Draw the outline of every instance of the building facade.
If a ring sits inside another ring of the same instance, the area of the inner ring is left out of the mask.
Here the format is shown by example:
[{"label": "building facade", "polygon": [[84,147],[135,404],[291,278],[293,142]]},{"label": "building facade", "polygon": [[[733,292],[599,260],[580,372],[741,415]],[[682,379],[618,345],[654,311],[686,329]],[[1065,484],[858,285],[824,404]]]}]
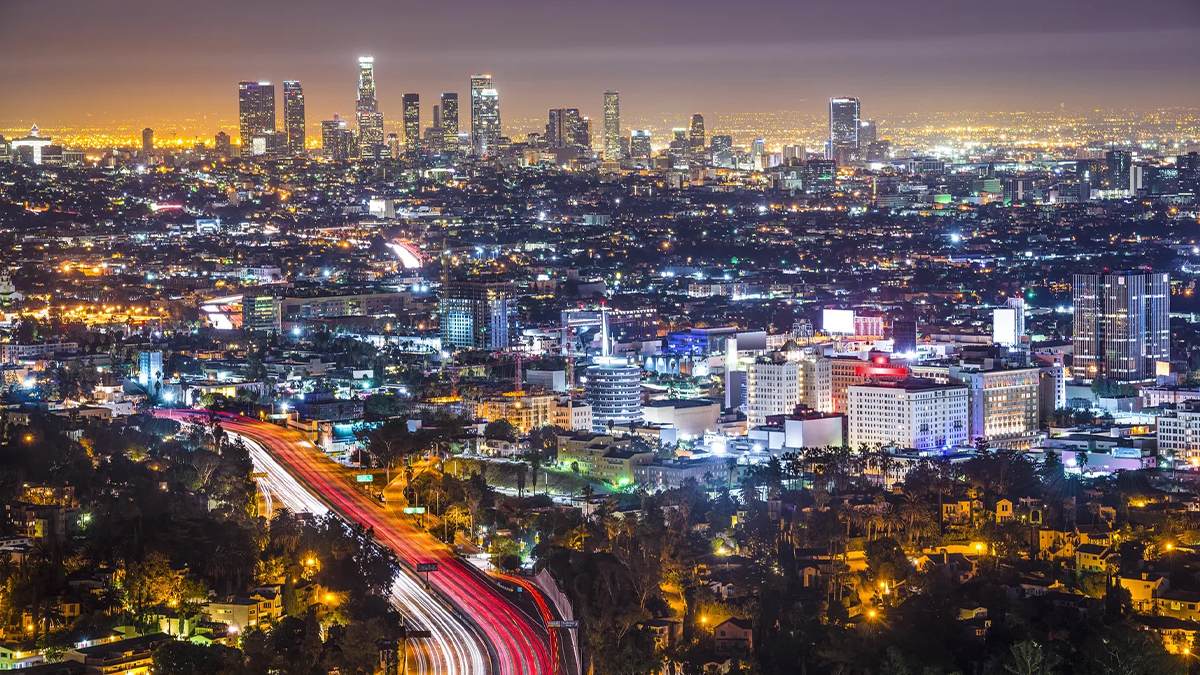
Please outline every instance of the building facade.
[{"label": "building facade", "polygon": [[877,444],[922,450],[947,450],[968,442],[969,422],[969,398],[967,386],[948,384],[944,385],[925,380],[910,379],[901,382],[854,385],[848,388],[848,440],[851,448],[857,448],[863,444],[873,446]]},{"label": "building facade", "polygon": [[1073,352],[1072,373],[1075,378],[1087,381],[1105,379],[1120,382],[1142,382],[1154,380],[1160,363],[1170,366],[1170,281],[1167,273],[1117,272],[1109,274],[1077,274],[1073,276],[1072,293],[1074,309],[1073,322]]}]

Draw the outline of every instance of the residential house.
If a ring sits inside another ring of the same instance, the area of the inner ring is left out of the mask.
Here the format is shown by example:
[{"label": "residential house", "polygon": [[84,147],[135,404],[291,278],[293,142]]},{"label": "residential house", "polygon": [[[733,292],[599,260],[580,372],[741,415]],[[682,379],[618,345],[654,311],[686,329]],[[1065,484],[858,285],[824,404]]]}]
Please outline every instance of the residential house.
[{"label": "residential house", "polygon": [[723,652],[741,651],[749,653],[753,648],[753,633],[751,621],[734,617],[726,620],[714,627],[714,637],[717,650]]}]

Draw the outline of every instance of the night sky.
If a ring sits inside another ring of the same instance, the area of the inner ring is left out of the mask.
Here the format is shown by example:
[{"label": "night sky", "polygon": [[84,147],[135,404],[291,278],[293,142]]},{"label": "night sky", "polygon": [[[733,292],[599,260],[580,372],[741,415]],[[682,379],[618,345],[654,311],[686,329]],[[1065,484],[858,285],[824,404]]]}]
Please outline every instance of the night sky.
[{"label": "night sky", "polygon": [[469,73],[483,71],[496,75],[505,118],[542,116],[549,106],[577,106],[597,117],[604,89],[619,89],[625,114],[789,110],[821,111],[828,95],[861,96],[866,116],[932,111],[1080,109],[1099,106],[1133,108],[1200,104],[1200,0],[775,0],[610,0],[599,2],[348,0],[0,0],[0,25],[5,26],[0,67],[0,126],[104,124],[113,121],[203,128],[236,118],[236,82],[241,79],[303,80],[310,122],[353,110],[357,55],[375,55],[381,107],[392,122],[399,119],[401,95],[408,90],[422,94],[423,125],[440,90],[466,91]]}]

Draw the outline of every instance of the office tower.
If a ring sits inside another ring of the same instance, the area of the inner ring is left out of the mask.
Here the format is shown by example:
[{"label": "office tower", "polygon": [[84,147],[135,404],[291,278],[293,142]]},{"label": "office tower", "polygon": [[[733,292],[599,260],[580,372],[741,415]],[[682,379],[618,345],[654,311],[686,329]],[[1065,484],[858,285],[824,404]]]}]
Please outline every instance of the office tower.
[{"label": "office tower", "polygon": [[471,140],[473,151],[480,156],[488,156],[496,150],[501,134],[501,124],[499,96],[491,74],[472,75],[470,81],[471,103]]},{"label": "office tower", "polygon": [[636,129],[631,131],[629,143],[629,153],[631,158],[641,160],[649,160],[652,153],[651,141],[652,135],[649,130],[640,130]]},{"label": "office tower", "polygon": [[698,161],[702,160],[706,143],[706,138],[704,120],[701,114],[697,113],[692,115],[690,122],[688,133],[689,147],[691,158]]},{"label": "office tower", "polygon": [[1160,363],[1170,364],[1170,283],[1168,274],[1126,271],[1107,274],[1074,274],[1073,279],[1073,352],[1072,375],[1083,380],[1104,379],[1121,382],[1138,382],[1155,379]]},{"label": "office tower", "polygon": [[142,154],[144,158],[149,158],[154,149],[154,130],[148,127],[143,129],[142,134]]},{"label": "office tower", "polygon": [[510,320],[515,307],[511,285],[503,282],[456,281],[445,284],[439,304],[439,313],[441,340],[444,349],[477,349],[488,350],[503,349],[509,346]]},{"label": "office tower", "polygon": [[441,96],[441,108],[440,117],[435,114],[435,126],[440,125],[445,150],[451,152],[456,151],[458,147],[459,133],[459,104],[457,92],[444,92]]},{"label": "office tower", "polygon": [[604,95],[604,159],[610,161],[618,161],[622,159],[620,141],[621,137],[619,93],[615,91],[606,91]]},{"label": "office tower", "polygon": [[581,116],[577,108],[558,108],[549,110],[545,136],[546,145],[552,149],[559,149],[570,148],[582,151],[590,150],[590,133],[588,119]]},{"label": "office tower", "polygon": [[285,81],[283,83],[283,98],[284,124],[287,136],[287,153],[292,156],[301,156],[305,154],[306,133],[305,128],[305,103],[302,87],[299,81]]},{"label": "office tower", "polygon": [[401,156],[402,148],[401,142],[397,133],[388,133],[386,137],[386,143],[388,151],[388,155],[391,159],[396,160]]},{"label": "office tower", "polygon": [[1105,176],[1107,186],[1112,189],[1129,190],[1132,165],[1132,156],[1130,151],[1113,149],[1105,153]]},{"label": "office tower", "polygon": [[850,447],[856,449],[864,444],[869,447],[878,444],[923,450],[944,450],[966,444],[968,440],[969,410],[969,398],[967,386],[954,384],[938,384],[928,380],[909,379],[904,381],[887,383],[866,383],[847,387],[848,442]]},{"label": "office tower", "polygon": [[592,410],[592,431],[605,434],[613,425],[637,425],[643,421],[641,382],[641,369],[621,357],[599,356],[586,370],[586,399]]},{"label": "office tower", "polygon": [[403,97],[404,146],[407,153],[415,153],[419,150],[420,142],[420,110],[419,95],[415,93],[406,93]]},{"label": "office tower", "polygon": [[732,137],[729,135],[713,135],[711,145],[712,164],[719,167],[732,168],[735,164]]},{"label": "office tower", "polygon": [[138,384],[147,390],[151,395],[155,394],[155,383],[161,383],[163,372],[163,351],[139,351],[138,360],[139,367],[137,380]]},{"label": "office tower", "polygon": [[353,141],[353,135],[346,122],[335,114],[334,119],[322,121],[322,145],[323,155],[328,159],[334,161],[344,161],[351,158]]},{"label": "office tower", "polygon": [[385,138],[383,116],[378,107],[374,69],[374,59],[370,55],[358,58],[359,72],[358,93],[356,104],[356,117],[359,134],[359,154],[363,159],[377,158],[381,156]]},{"label": "office tower", "polygon": [[866,120],[859,123],[857,144],[859,149],[865,149],[871,144],[877,142],[877,126],[875,120]]},{"label": "office tower", "polygon": [[269,82],[258,82],[244,81],[239,83],[239,131],[242,156],[248,156],[252,154],[253,139],[257,136],[263,136],[268,133],[274,134],[276,129],[274,86]]},{"label": "office tower", "polygon": [[[248,293],[243,296],[242,303],[242,329],[251,332],[261,331],[279,333],[282,328],[282,299],[274,295],[258,293]],[[347,128],[346,134],[353,133]]]},{"label": "office tower", "polygon": [[228,134],[223,131],[218,131],[214,138],[214,146],[217,154],[223,157],[229,157],[232,153],[232,147],[231,140]]},{"label": "office tower", "polygon": [[854,158],[859,148],[860,110],[860,103],[857,98],[847,97],[834,97],[829,99],[829,137],[826,158],[835,160],[840,163],[844,163]]}]

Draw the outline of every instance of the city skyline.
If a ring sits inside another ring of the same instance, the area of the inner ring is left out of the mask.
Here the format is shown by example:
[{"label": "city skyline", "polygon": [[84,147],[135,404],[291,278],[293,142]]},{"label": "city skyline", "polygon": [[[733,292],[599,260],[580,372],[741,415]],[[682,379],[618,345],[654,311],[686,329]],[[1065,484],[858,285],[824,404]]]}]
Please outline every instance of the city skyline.
[{"label": "city skyline", "polygon": [[[234,11],[232,3],[218,2],[202,11],[171,8],[193,30],[167,38],[152,30],[135,44],[116,46],[99,59],[87,47],[90,32],[163,20],[159,9],[139,15],[139,0],[117,13],[68,0],[50,36],[17,34],[12,47],[31,57],[0,66],[0,86],[23,93],[0,102],[0,126],[78,126],[130,119],[144,125],[180,120],[230,120],[229,85],[240,80],[303,81],[309,120],[352,115],[354,58],[369,53],[378,60],[379,109],[400,111],[403,93],[468,92],[469,75],[485,71],[495,75],[508,118],[536,118],[552,107],[575,106],[598,119],[604,90],[621,91],[626,116],[665,112],[728,113],[759,109],[807,109],[832,96],[854,96],[870,102],[873,114],[959,110],[1086,108],[1115,104],[1133,108],[1200,105],[1197,87],[1183,86],[1200,67],[1200,56],[1181,47],[1197,36],[1200,8],[1184,0],[1131,9],[1117,2],[1069,3],[1088,12],[1059,11],[1046,16],[1032,2],[1021,1],[997,18],[976,10],[942,13],[934,0],[860,8],[874,21],[850,21],[829,2],[798,8],[763,1],[739,8],[738,22],[722,20],[723,9],[703,1],[687,15],[675,1],[637,10],[642,20],[612,31],[592,30],[564,39],[561,30],[575,20],[599,29],[626,15],[623,2],[600,14],[577,7],[558,19],[517,22],[504,31],[458,30],[443,10],[426,9],[397,40],[373,27],[390,25],[386,19],[359,27],[355,17],[372,12],[385,19],[398,11],[370,4],[352,13],[313,7],[284,32],[259,7],[235,9],[260,40],[246,41],[222,35],[217,22]],[[688,38],[661,36],[650,27],[671,18],[693,30],[673,32]],[[8,9],[15,22],[35,19],[33,3],[19,0]],[[502,10],[466,4],[481,19],[503,10],[518,15],[530,8],[520,4]],[[172,90],[171,97],[152,96],[158,89]],[[446,44],[439,33],[458,38]]]}]

